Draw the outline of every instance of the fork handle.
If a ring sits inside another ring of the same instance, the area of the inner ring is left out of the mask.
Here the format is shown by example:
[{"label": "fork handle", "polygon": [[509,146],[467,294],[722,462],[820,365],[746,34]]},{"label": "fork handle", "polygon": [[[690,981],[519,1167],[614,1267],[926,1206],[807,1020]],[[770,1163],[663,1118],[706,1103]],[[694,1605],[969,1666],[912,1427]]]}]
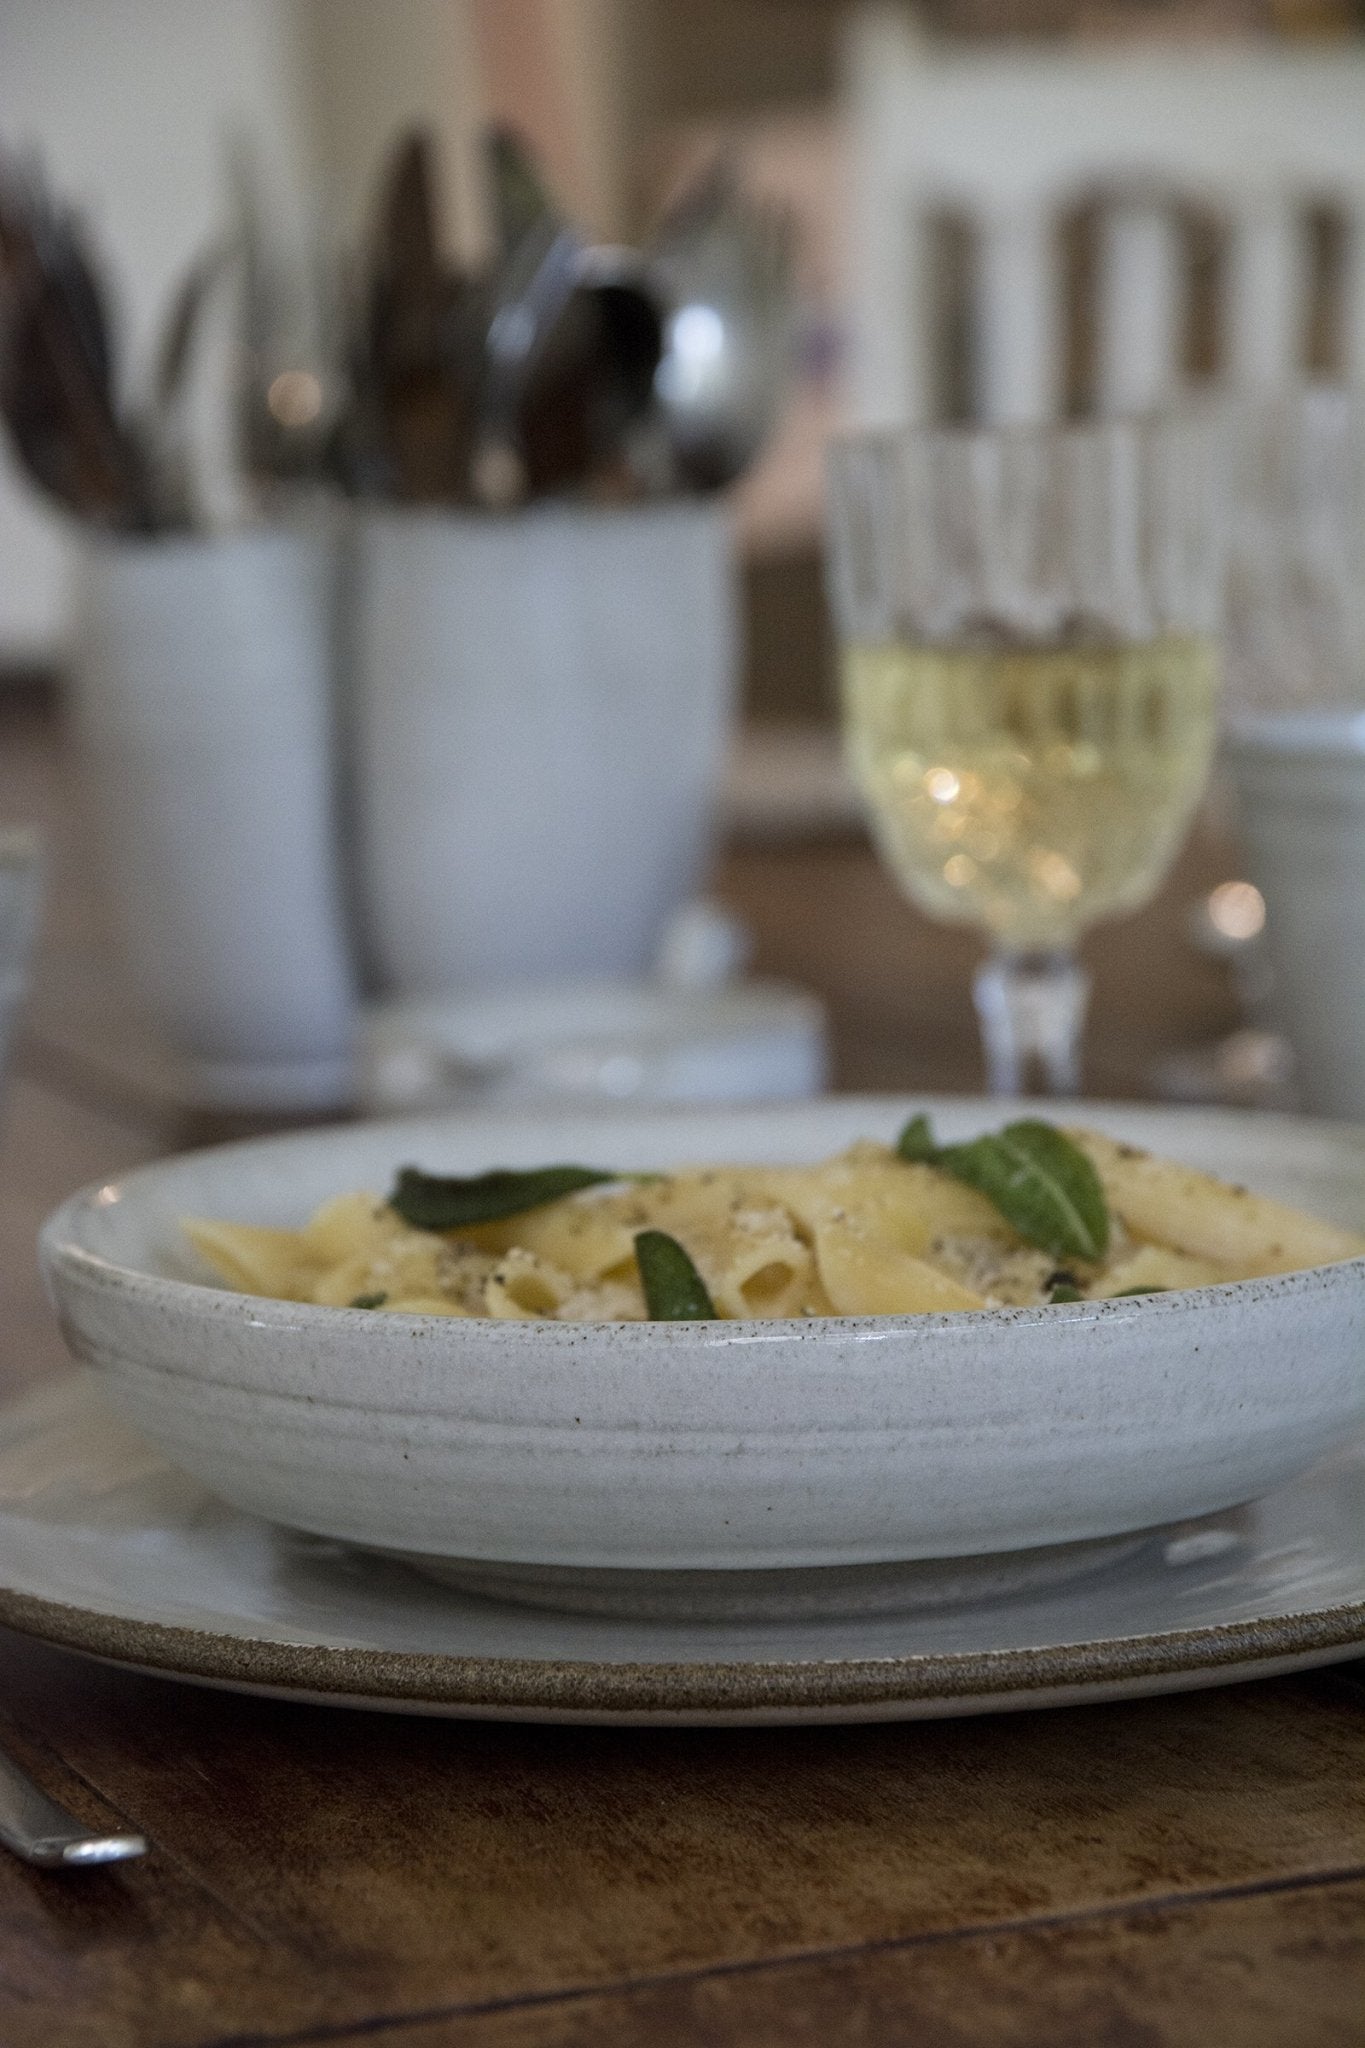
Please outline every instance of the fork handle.
[{"label": "fork handle", "polygon": [[145,1854],[148,1846],[144,1836],[133,1832],[98,1832],[83,1825],[39,1788],[4,1750],[0,1748],[0,1841],[26,1862],[45,1868],[81,1867],[120,1861]]}]

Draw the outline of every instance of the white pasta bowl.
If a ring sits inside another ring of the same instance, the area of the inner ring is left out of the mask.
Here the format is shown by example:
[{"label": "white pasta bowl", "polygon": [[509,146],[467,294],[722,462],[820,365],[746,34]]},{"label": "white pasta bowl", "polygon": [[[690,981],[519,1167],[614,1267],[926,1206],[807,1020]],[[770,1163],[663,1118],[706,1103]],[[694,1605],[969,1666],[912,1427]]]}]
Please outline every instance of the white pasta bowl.
[{"label": "white pasta bowl", "polygon": [[[71,1351],[99,1372],[110,1401],[173,1460],[236,1506],[323,1536],[424,1557],[476,1585],[560,1605],[640,1605],[726,1606],[725,1588],[761,1610],[767,1585],[782,1606],[865,1600],[951,1597],[972,1581],[921,1561],[994,1556],[1027,1551],[1034,1567],[1083,1555],[1063,1549],[1226,1508],[1256,1496],[1303,1469],[1365,1421],[1365,1259],[1248,1282],[1108,1302],[937,1315],[737,1322],[578,1324],[458,1319],[297,1305],[236,1294],[212,1282],[178,1228],[187,1214],[288,1227],[346,1188],[386,1189],[400,1163],[454,1174],[571,1159],[633,1171],[703,1161],[816,1161],[861,1136],[890,1140],[913,1109],[928,1106],[948,1140],[999,1125],[1000,1104],[847,1098],[753,1110],[479,1117],[363,1125],[240,1144],[170,1160],[70,1198],[44,1226],[41,1257]],[[1100,1129],[1358,1228],[1365,1223],[1365,1131],[1297,1120],[1086,1105],[1077,1115]]]}]

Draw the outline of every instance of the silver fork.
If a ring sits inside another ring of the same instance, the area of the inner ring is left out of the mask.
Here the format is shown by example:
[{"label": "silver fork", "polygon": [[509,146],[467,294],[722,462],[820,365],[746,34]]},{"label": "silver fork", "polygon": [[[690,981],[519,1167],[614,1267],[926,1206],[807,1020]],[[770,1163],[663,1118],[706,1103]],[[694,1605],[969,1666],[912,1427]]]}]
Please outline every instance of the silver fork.
[{"label": "silver fork", "polygon": [[24,1861],[43,1868],[78,1868],[127,1860],[147,1853],[147,1840],[137,1832],[101,1832],[84,1826],[39,1788],[4,1750],[0,1748],[0,1841]]}]

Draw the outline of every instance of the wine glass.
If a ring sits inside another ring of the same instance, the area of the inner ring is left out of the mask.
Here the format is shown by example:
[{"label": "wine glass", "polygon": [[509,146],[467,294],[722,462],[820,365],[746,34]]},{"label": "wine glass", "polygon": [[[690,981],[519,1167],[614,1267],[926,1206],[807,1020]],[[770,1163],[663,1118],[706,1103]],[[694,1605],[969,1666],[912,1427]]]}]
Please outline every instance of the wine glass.
[{"label": "wine glass", "polygon": [[881,854],[907,896],[935,918],[978,926],[992,943],[973,985],[992,1092],[1022,1093],[1036,1064],[1048,1092],[1076,1093],[1088,978],[1076,955],[1079,938],[1092,923],[1143,905],[1168,871],[1205,784],[1214,748],[1225,525],[1221,419],[1212,409],[1192,406],[1139,418],[998,428],[921,427],[853,435],[833,444],[829,466],[830,579],[840,640],[846,749]]}]

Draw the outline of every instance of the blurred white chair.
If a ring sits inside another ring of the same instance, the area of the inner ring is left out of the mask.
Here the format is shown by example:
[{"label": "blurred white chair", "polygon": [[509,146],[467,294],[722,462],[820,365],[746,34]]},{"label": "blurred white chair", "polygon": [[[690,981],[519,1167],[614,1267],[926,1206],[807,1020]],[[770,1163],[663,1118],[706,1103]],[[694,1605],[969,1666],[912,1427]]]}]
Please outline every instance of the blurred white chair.
[{"label": "blurred white chair", "polygon": [[1272,388],[1303,372],[1309,297],[1309,209],[1328,207],[1341,225],[1340,362],[1347,377],[1365,381],[1365,52],[1357,47],[1308,50],[1254,44],[940,49],[921,39],[905,16],[874,7],[856,17],[849,38],[851,181],[849,410],[861,424],[888,425],[934,411],[932,234],[936,217],[966,216],[974,231],[969,303],[971,413],[988,421],[1048,418],[1063,401],[1066,317],[1058,229],[1069,210],[1102,199],[1096,303],[1097,401],[1106,411],[1156,404],[1177,386],[1185,306],[1176,201],[1207,209],[1227,236],[1220,325],[1227,378],[1237,388]]}]

